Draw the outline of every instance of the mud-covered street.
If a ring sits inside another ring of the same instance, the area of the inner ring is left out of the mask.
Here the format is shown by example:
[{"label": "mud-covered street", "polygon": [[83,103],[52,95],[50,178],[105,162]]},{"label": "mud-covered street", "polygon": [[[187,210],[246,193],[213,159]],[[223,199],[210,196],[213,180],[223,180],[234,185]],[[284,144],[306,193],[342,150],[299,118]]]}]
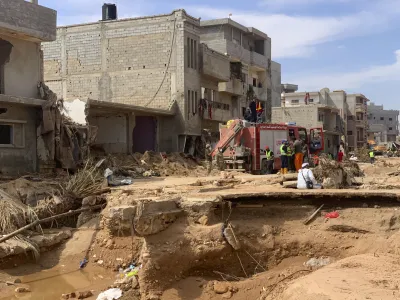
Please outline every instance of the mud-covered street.
[{"label": "mud-covered street", "polygon": [[[84,198],[78,206],[66,209],[97,208],[42,224],[41,229],[33,228],[0,244],[2,270],[0,277],[2,294],[0,299],[96,299],[102,291],[119,291],[122,299],[286,299],[316,299],[321,297],[346,299],[348,293],[356,292],[360,300],[372,294],[381,299],[395,299],[399,298],[397,263],[400,257],[397,249],[400,215],[398,170],[400,166],[400,158],[379,158],[375,165],[359,163],[362,176],[352,178],[352,185],[343,189],[300,190],[285,188],[283,175],[259,176],[215,171],[211,177],[204,176],[205,168],[200,164],[185,165],[185,174],[165,177],[136,177],[132,184],[104,189],[96,195]],[[63,197],[54,179],[38,178],[20,178],[4,181],[0,186],[13,201],[36,202],[32,209],[43,217],[54,215],[54,208],[65,205],[63,200],[58,204],[53,202]],[[177,169],[178,162],[162,162],[165,166]],[[141,163],[152,167],[154,162]]]}]

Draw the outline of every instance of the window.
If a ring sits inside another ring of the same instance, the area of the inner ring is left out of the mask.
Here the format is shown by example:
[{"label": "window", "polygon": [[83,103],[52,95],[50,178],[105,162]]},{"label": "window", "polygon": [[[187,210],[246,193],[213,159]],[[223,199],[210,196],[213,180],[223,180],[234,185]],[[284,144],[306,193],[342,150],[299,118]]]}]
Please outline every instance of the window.
[{"label": "window", "polygon": [[353,134],[353,132],[351,131],[347,131],[347,135],[350,136],[354,135]]},{"label": "window", "polygon": [[392,121],[394,119],[390,118],[389,117],[389,121]]},{"label": "window", "polygon": [[314,99],[308,99],[308,103],[314,103]]},{"label": "window", "polygon": [[[27,122],[23,121],[11,120],[7,120],[7,123],[1,123],[0,121],[0,146],[7,147],[12,147],[21,148],[25,147],[25,137],[24,124]],[[6,120],[0,120],[4,122]]]},{"label": "window", "polygon": [[299,100],[297,99],[293,99],[295,100],[291,100],[291,104],[299,104]]},{"label": "window", "polygon": [[255,78],[253,78],[253,87],[257,87],[257,79]]},{"label": "window", "polygon": [[190,116],[190,114],[194,115],[197,113],[198,109],[198,91],[188,90],[188,111],[188,119]]},{"label": "window", "polygon": [[0,145],[12,145],[13,143],[13,126],[11,125],[0,124]]},{"label": "window", "polygon": [[197,41],[193,39],[189,38],[187,38],[187,46],[186,44],[187,50],[187,66],[188,68],[197,69],[197,58],[198,54],[197,45]]},{"label": "window", "polygon": [[295,140],[295,134],[294,129],[289,129],[289,136],[290,140]]},{"label": "window", "polygon": [[319,115],[318,113],[318,121],[320,122],[324,122],[324,114],[320,113]]},{"label": "window", "polygon": [[391,127],[389,127],[389,130],[393,130],[393,128]]},{"label": "window", "polygon": [[384,120],[384,117],[380,117],[380,120]]},{"label": "window", "polygon": [[242,116],[243,118],[246,114],[246,107],[242,107]]}]

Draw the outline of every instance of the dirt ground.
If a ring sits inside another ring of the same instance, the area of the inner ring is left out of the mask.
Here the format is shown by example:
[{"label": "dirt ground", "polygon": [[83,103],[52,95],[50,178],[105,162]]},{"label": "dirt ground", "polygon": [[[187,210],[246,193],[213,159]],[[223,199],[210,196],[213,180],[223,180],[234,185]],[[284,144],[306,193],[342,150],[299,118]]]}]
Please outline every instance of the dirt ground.
[{"label": "dirt ground", "polygon": [[[400,178],[396,172],[400,167],[400,158],[383,159],[379,157],[375,165],[359,164],[366,176],[357,179],[358,185],[346,190],[323,190],[303,191],[283,189],[281,185],[282,177],[277,175],[261,176],[238,174],[220,176],[218,171],[211,177],[202,177],[197,173],[192,177],[190,172],[183,177],[162,177],[134,180],[133,185],[114,188],[107,196],[107,207],[99,217],[74,230],[72,238],[43,254],[38,262],[19,258],[2,268],[0,279],[1,299],[59,299],[62,294],[78,291],[93,290],[93,300],[101,291],[113,286],[119,269],[134,263],[142,266],[136,282],[121,286],[124,295],[121,299],[183,300],[255,299],[301,300],[326,299],[400,299],[398,264],[400,260],[399,242],[400,216]],[[132,212],[140,219],[137,223],[123,223],[126,212]],[[308,225],[303,223],[322,203],[323,208]],[[27,286],[32,292],[21,294],[13,292],[17,286]],[[9,183],[5,188],[18,195],[18,186]],[[140,204],[162,203],[154,211]],[[328,261],[326,266],[312,266],[310,261]],[[7,286],[6,282],[19,278],[23,283]],[[117,223],[113,222],[114,210],[122,212]],[[86,256],[88,263],[84,269],[79,270],[79,264]],[[338,212],[339,218],[325,218],[326,213]]]}]

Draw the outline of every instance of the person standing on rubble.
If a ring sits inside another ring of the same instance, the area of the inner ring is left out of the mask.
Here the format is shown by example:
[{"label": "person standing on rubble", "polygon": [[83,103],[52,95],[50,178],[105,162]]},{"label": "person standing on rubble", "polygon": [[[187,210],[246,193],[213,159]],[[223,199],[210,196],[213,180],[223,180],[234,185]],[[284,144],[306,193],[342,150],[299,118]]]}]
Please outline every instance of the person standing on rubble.
[{"label": "person standing on rubble", "polygon": [[295,168],[294,161],[294,148],[292,140],[288,145],[287,148],[288,167],[288,169],[289,172],[294,172]]},{"label": "person standing on rubble", "polygon": [[288,142],[286,141],[282,141],[282,144],[280,148],[281,160],[281,174],[287,174],[288,168],[288,158],[287,154],[288,148]]},{"label": "person standing on rubble", "polygon": [[218,148],[218,153],[216,155],[216,163],[218,167],[219,171],[224,171],[225,169],[225,163],[222,149],[220,148]]},{"label": "person standing on rubble", "polygon": [[266,155],[267,163],[266,170],[266,174],[272,174],[273,172],[274,154],[272,150],[270,150],[269,146],[266,146],[265,151],[266,149]]},{"label": "person standing on rubble", "polygon": [[298,138],[297,138],[294,143],[294,149],[295,157],[294,161],[296,173],[297,172],[301,169],[302,162],[303,164],[303,158],[304,156],[303,151],[302,147],[303,149],[302,141]]},{"label": "person standing on rubble", "polygon": [[211,144],[207,143],[206,145],[205,152],[205,157],[207,165],[207,169],[208,175],[211,173],[212,169],[212,159],[211,152],[212,154]]},{"label": "person standing on rubble", "polygon": [[373,149],[372,148],[369,152],[370,160],[371,164],[374,164],[375,160],[375,154]]},{"label": "person standing on rubble", "polygon": [[298,173],[297,185],[297,189],[320,189],[323,187],[319,184],[318,184],[313,174],[312,170],[309,169],[309,164],[307,163],[303,163],[301,168]]}]

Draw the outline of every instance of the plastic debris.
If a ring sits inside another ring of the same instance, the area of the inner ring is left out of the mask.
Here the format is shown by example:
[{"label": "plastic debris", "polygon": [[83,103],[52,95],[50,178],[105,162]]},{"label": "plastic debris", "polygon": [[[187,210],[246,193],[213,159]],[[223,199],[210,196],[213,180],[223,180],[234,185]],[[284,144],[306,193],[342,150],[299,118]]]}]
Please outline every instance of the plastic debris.
[{"label": "plastic debris", "polygon": [[330,219],[338,218],[339,217],[339,213],[337,211],[333,211],[335,212],[332,212],[325,214],[325,218]]},{"label": "plastic debris", "polygon": [[117,288],[114,288],[107,290],[99,294],[96,300],[111,300],[118,299],[122,297],[122,293],[121,289]]},{"label": "plastic debris", "polygon": [[86,268],[86,266],[88,262],[86,258],[85,258],[81,261],[80,262],[80,267],[78,268],[83,269],[85,266]]}]

